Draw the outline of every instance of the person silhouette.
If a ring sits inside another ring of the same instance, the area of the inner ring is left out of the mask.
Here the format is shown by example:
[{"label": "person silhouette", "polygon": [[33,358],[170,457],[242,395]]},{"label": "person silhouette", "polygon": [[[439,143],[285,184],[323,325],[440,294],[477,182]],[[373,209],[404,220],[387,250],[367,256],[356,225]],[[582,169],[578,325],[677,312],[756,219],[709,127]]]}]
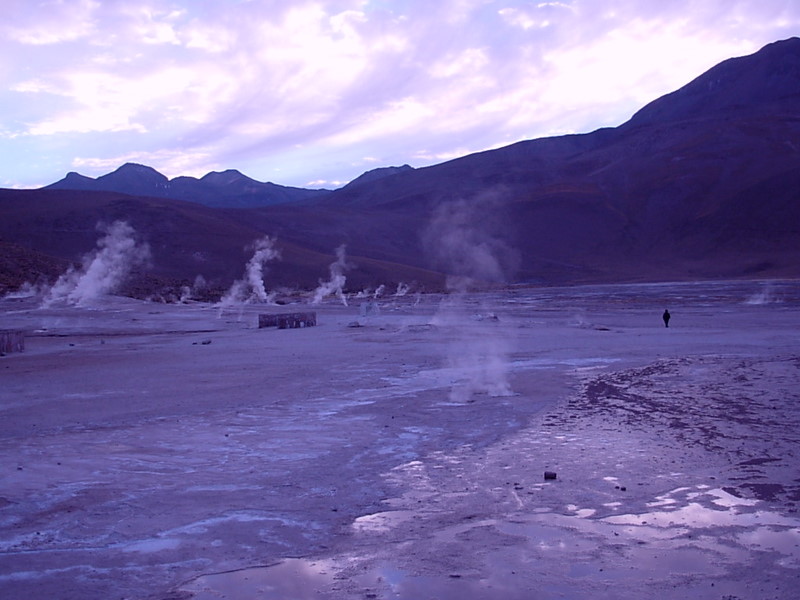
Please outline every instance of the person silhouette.
[{"label": "person silhouette", "polygon": [[664,323],[667,328],[669,327],[669,323],[671,316],[668,310],[665,309],[665,310],[662,316]]}]

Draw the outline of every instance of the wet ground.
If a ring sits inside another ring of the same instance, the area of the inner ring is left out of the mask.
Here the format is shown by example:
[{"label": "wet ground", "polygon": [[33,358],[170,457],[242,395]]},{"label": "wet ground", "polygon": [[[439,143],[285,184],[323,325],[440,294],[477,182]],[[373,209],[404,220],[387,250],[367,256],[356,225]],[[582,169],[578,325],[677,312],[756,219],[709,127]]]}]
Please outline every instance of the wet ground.
[{"label": "wet ground", "polygon": [[[419,599],[692,598],[722,600],[790,599],[800,587],[800,461],[800,283],[717,283],[528,289],[445,298],[431,296],[379,298],[380,313],[367,315],[358,302],[318,305],[319,326],[296,330],[256,329],[256,314],[309,307],[251,307],[223,313],[210,305],[160,305],[110,297],[93,306],[39,308],[32,297],[0,300],[0,329],[26,329],[25,352],[0,357],[0,597],[175,599]],[[660,320],[665,307],[674,315],[668,329]]]}]

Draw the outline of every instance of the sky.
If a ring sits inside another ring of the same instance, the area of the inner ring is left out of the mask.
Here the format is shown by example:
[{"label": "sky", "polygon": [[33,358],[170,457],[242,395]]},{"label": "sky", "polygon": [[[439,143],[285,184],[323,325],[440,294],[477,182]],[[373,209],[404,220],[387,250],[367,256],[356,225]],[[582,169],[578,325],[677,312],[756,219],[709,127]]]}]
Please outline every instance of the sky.
[{"label": "sky", "polygon": [[0,41],[0,188],[33,188],[53,183],[72,171],[96,178],[130,161],[151,166],[169,178],[235,169],[256,180],[297,187],[333,189],[376,167],[407,165],[421,167],[528,139],[586,132],[623,123],[647,103],[680,87],[727,58],[751,54],[768,43],[800,34],[800,1],[788,0],[564,0],[552,2],[496,0],[3,0]]}]

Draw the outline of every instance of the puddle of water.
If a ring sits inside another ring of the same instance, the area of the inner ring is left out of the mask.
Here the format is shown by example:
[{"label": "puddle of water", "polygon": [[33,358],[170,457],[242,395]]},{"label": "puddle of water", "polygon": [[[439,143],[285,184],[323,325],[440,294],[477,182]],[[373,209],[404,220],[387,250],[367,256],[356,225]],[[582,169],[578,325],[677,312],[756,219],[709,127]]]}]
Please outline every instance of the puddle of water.
[{"label": "puddle of water", "polygon": [[[193,593],[193,600],[253,600],[333,600],[343,595],[336,590],[343,583],[325,561],[313,562],[301,559],[288,559],[276,565],[202,576],[183,586],[180,591]],[[387,598],[394,600],[418,600],[422,598],[435,598],[439,600],[480,600],[497,597],[506,600],[530,600],[530,590],[520,589],[513,577],[509,580],[507,568],[502,568],[485,579],[456,572],[441,576],[412,574],[387,563],[370,570],[367,574],[345,582],[350,587],[354,586],[361,591],[346,597]]]},{"label": "puddle of water", "polygon": [[[670,528],[666,530],[645,527],[625,528],[609,525],[607,521],[582,518],[575,516],[551,514],[519,522],[498,524],[498,531],[527,538],[527,550],[504,553],[504,564],[497,563],[498,568],[524,569],[524,556],[531,555],[556,569],[564,567],[566,577],[597,581],[644,581],[648,578],[665,578],[677,575],[707,575],[724,571],[719,562],[720,554],[717,542],[707,547],[685,544],[682,538],[689,530],[685,528]],[[614,546],[619,555],[611,561],[605,549],[609,551]],[[487,561],[492,565],[497,562],[497,556],[490,556]]]},{"label": "puddle of water", "polygon": [[520,586],[516,576],[504,564],[499,570],[494,570],[485,578],[454,572],[444,575],[435,576],[412,574],[392,566],[387,565],[377,568],[357,581],[366,589],[365,596],[369,598],[390,598],[394,600],[418,600],[425,599],[448,600],[484,600],[488,598],[503,598],[503,600],[530,600],[533,591]]},{"label": "puddle of water", "polygon": [[[715,539],[701,537],[688,544],[680,537],[688,529],[670,528],[670,536],[660,535],[658,528],[640,527],[621,529],[604,521],[549,514],[513,522],[488,520],[455,526],[437,533],[434,541],[439,544],[457,539],[459,534],[474,527],[492,526],[502,533],[527,538],[526,545],[498,549],[487,554],[480,575],[469,570],[438,573],[434,575],[408,572],[390,563],[383,563],[354,578],[343,578],[333,561],[286,560],[277,565],[202,576],[181,589],[194,594],[194,600],[332,600],[341,596],[357,597],[405,600],[432,598],[439,600],[483,600],[490,597],[511,600],[529,600],[533,591],[522,575],[535,566],[564,573],[564,578],[547,578],[548,598],[569,597],[577,580],[611,585],[615,582],[645,582],[654,578],[707,576],[722,577],[726,571],[725,563],[746,560],[746,552],[730,553],[731,548]],[[737,536],[742,544],[760,549],[777,551],[788,556],[779,563],[786,567],[797,566],[800,529],[778,530],[763,527]],[[364,531],[381,531],[411,517],[412,512],[397,511],[365,516],[354,526]],[[625,545],[624,559],[609,560],[597,551],[614,531],[620,531],[628,538],[612,539]],[[628,542],[643,536],[655,544],[637,545]],[[628,537],[624,530],[635,529],[635,535]]]},{"label": "puddle of water", "polygon": [[[524,577],[532,568],[541,569],[547,580],[547,598],[570,597],[576,581],[591,586],[619,583],[632,586],[652,580],[679,577],[723,577],[731,565],[746,562],[753,551],[778,553],[777,564],[790,569],[800,565],[800,521],[753,507],[757,502],[732,496],[723,490],[706,488],[678,488],[655,499],[649,506],[660,510],[593,519],[593,511],[571,504],[566,507],[573,515],[534,511],[525,518],[512,521],[484,520],[458,524],[433,533],[431,545],[444,548],[457,544],[463,534],[476,528],[489,528],[523,541],[487,552],[479,572],[469,569],[431,574],[409,572],[391,563],[381,563],[354,577],[344,577],[335,561],[288,559],[276,565],[202,576],[182,589],[194,594],[194,600],[332,600],[341,596],[403,600],[434,598],[441,600],[480,600],[497,597],[506,600],[528,600],[531,596],[530,579]],[[396,510],[362,516],[353,523],[354,533],[381,535],[415,517],[414,511]],[[413,460],[402,467],[410,470],[422,464]],[[137,551],[158,551],[145,546]]]},{"label": "puddle of water", "polygon": [[[708,494],[714,507],[705,506],[696,502],[690,502],[686,505],[672,510],[654,511],[638,514],[628,514],[605,517],[604,522],[619,525],[644,526],[657,528],[680,527],[700,528],[705,527],[754,527],[772,525],[793,527],[798,525],[798,520],[768,511],[741,511],[742,507],[752,507],[757,501],[737,498],[721,490],[711,490]],[[668,498],[660,497],[661,509],[674,505],[667,502]],[[690,494],[691,499],[697,499],[699,495]]]},{"label": "puddle of water", "polygon": [[412,511],[406,511],[401,510],[397,511],[388,511],[366,515],[356,518],[352,526],[355,531],[362,532],[371,532],[376,533],[385,532],[395,528],[401,523],[413,517],[415,513]]},{"label": "puddle of water", "polygon": [[312,562],[301,559],[288,559],[276,565],[267,567],[257,567],[232,572],[204,575],[185,585],[182,590],[193,594],[193,600],[251,600],[255,598],[262,600],[317,600],[333,597],[325,594],[323,590],[330,586],[333,579],[324,562]]},{"label": "puddle of water", "polygon": [[[587,538],[575,536],[575,532],[559,527],[555,524],[545,523],[537,519],[537,520],[497,523],[497,529],[502,533],[526,538],[529,545],[533,546],[537,551],[544,552],[552,551],[556,552],[570,550],[574,552],[587,551],[596,547],[596,541]],[[558,515],[548,514],[545,519],[558,521]]]},{"label": "puddle of water", "polygon": [[126,545],[123,549],[124,552],[153,553],[168,550],[172,550],[178,548],[181,543],[179,539],[171,538],[155,538],[157,539],[144,540]]},{"label": "puddle of water", "polygon": [[586,370],[596,367],[605,366],[618,361],[614,358],[592,357],[586,357],[584,358],[538,358],[512,361],[511,366],[515,369],[523,370],[533,368],[545,369],[560,366],[568,366]]},{"label": "puddle of water", "polygon": [[742,498],[733,495],[721,489],[710,489],[704,492],[713,497],[712,502],[717,505],[728,508],[743,506],[753,506],[759,503],[759,500]]},{"label": "puddle of water", "polygon": [[755,547],[760,549],[771,550],[787,555],[791,555],[793,564],[800,564],[800,528],[796,528],[787,530],[778,530],[768,527],[763,527],[741,534],[738,539],[741,543],[750,547]]}]

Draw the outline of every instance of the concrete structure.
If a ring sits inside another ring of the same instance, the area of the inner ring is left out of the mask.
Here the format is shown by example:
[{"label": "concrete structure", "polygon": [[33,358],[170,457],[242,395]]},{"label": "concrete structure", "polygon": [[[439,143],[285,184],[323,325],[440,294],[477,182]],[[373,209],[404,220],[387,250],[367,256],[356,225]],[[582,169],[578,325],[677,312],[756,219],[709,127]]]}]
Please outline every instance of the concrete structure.
[{"label": "concrete structure", "polygon": [[20,330],[0,330],[0,354],[4,354],[14,352],[24,352],[24,332]]},{"label": "concrete structure", "polygon": [[263,314],[259,314],[258,319],[258,328],[275,327],[280,329],[309,327],[317,324],[316,312],[299,312],[297,313]]}]

